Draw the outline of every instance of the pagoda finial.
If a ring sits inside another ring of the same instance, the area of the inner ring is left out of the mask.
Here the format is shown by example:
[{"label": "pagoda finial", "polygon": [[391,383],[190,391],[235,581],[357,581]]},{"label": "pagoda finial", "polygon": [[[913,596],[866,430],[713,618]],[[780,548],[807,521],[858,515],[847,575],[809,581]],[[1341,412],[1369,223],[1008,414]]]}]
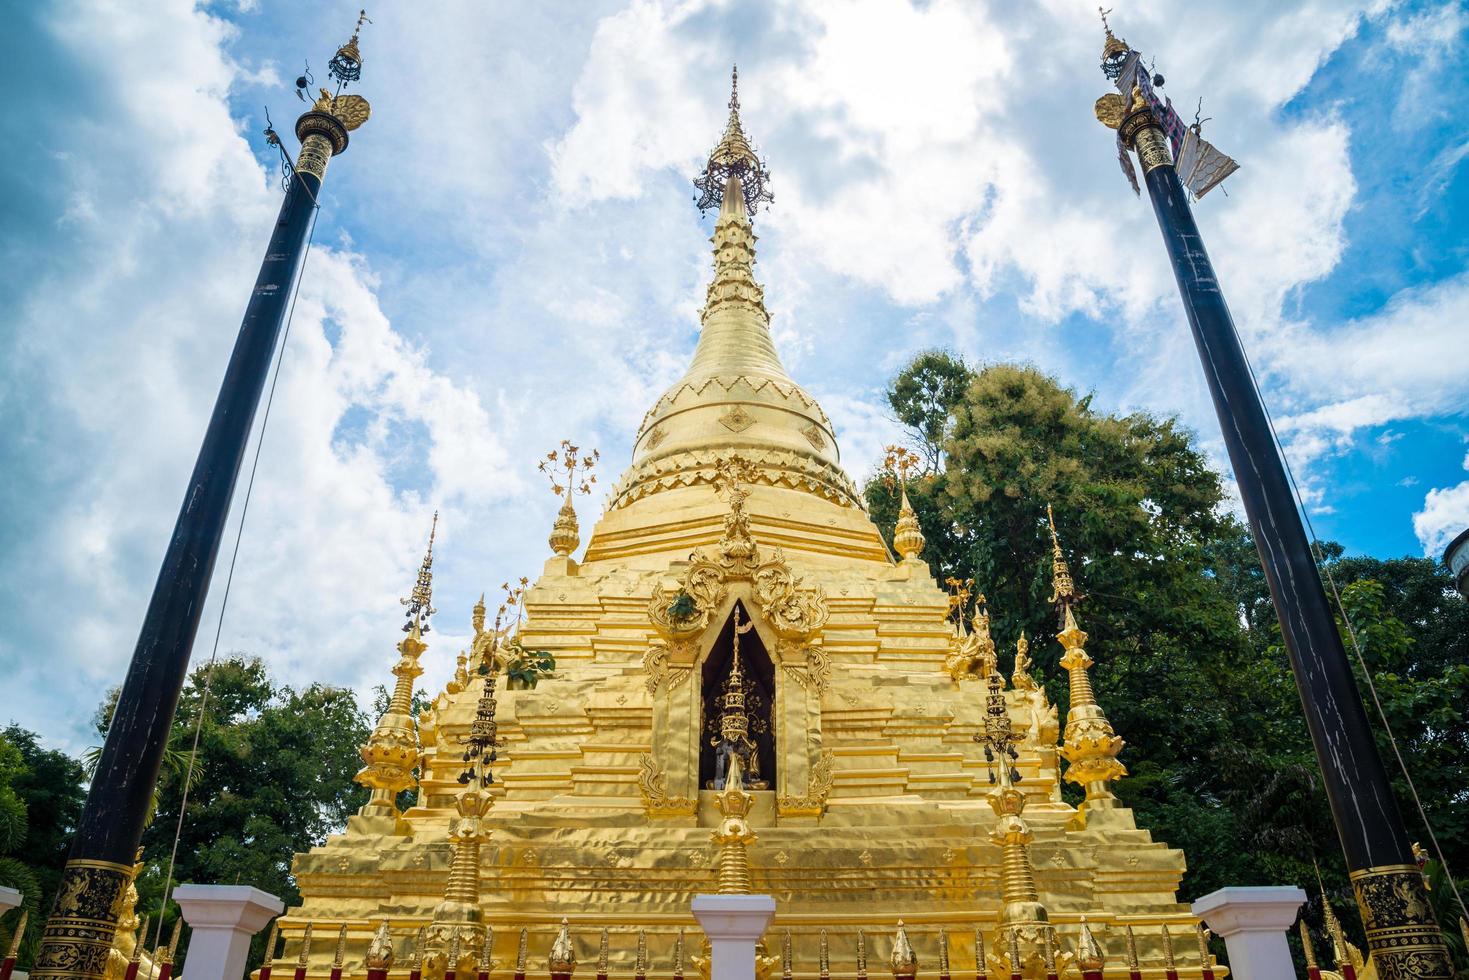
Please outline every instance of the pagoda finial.
[{"label": "pagoda finial", "polygon": [[760,203],[774,201],[767,187],[769,173],[755,153],[742,127],[738,94],[738,71],[736,65],[732,70],[729,115],[724,133],[712,151],[703,174],[693,182],[701,194],[696,200],[701,213],[722,205],[728,192],[737,191],[746,214],[752,218]]},{"label": "pagoda finial", "polygon": [[1057,639],[1065,650],[1059,664],[1069,672],[1070,703],[1060,752],[1069,764],[1064,778],[1085,787],[1084,809],[1116,807],[1116,800],[1107,784],[1126,775],[1127,770],[1116,758],[1125,743],[1115,732],[1095,698],[1088,669],[1095,664],[1085,650],[1087,635],[1077,623],[1072,609],[1083,597],[1078,593],[1059,543],[1052,510],[1048,503],[1047,516],[1053,543],[1053,592],[1050,601],[1056,604],[1061,621]]},{"label": "pagoda finial", "polygon": [[554,523],[549,542],[555,556],[562,558],[569,557],[580,543],[579,528],[573,502],[575,495],[589,495],[596,482],[594,470],[600,457],[599,451],[595,448],[586,453],[566,439],[562,439],[558,448],[549,451],[537,467],[549,480],[554,494],[565,499]]},{"label": "pagoda finial", "polygon": [[896,482],[900,497],[899,515],[894,529],[893,542],[904,562],[916,561],[926,542],[916,515],[905,492],[908,471],[918,463],[918,456],[907,448],[896,445],[886,446],[885,470],[890,492],[892,482]]},{"label": "pagoda finial", "polygon": [[437,509],[433,515],[427,548],[414,585],[409,596],[400,600],[401,604],[406,607],[406,619],[403,632],[421,636],[430,632],[429,618],[438,611],[432,607],[432,575],[433,549],[436,533],[438,514]]},{"label": "pagoda finial", "polygon": [[746,791],[738,754],[731,754],[723,788],[715,798],[722,820],[710,836],[717,849],[717,890],[719,894],[752,894],[752,885],[747,847],[758,839],[746,820],[755,798]]},{"label": "pagoda finial", "polygon": [[1100,7],[1098,9],[1104,27],[1105,37],[1101,63],[1102,69],[1108,78],[1115,80],[1120,76],[1122,67],[1130,51],[1127,41],[1115,37],[1107,18],[1113,10]]}]

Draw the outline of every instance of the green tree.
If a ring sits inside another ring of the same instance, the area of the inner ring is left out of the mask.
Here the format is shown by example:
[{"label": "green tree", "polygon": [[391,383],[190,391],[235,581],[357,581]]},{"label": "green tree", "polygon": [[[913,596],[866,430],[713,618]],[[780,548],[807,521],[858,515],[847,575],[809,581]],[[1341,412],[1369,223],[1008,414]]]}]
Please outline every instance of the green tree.
[{"label": "green tree", "polygon": [[888,391],[888,400],[898,419],[906,428],[921,452],[927,472],[936,472],[940,467],[952,409],[963,396],[972,374],[960,358],[940,349],[920,352],[893,380]]},{"label": "green tree", "polygon": [[[249,884],[281,897],[289,906],[300,900],[291,871],[292,856],[320,843],[366,800],[366,793],[352,778],[362,763],[357,753],[371,729],[352,691],[318,684],[299,689],[272,681],[260,659],[235,655],[216,661],[210,677],[205,666],[194,670],[182,694],[170,742],[187,756],[203,706],[193,784],[184,802],[184,772],[165,767],[159,780],[157,814],[143,834],[146,869],[138,881],[141,909],[157,915],[176,830],[178,837],[173,882]],[[257,937],[255,959],[264,938]],[[165,931],[175,913],[168,911]]]},{"label": "green tree", "polygon": [[[70,841],[85,796],[82,766],[63,752],[41,748],[36,734],[13,724],[0,732],[0,884],[19,889],[31,914],[20,956],[21,967],[30,962],[41,926],[40,912],[49,906],[68,853]],[[0,932],[0,948],[8,948],[15,922],[12,918]]]}]

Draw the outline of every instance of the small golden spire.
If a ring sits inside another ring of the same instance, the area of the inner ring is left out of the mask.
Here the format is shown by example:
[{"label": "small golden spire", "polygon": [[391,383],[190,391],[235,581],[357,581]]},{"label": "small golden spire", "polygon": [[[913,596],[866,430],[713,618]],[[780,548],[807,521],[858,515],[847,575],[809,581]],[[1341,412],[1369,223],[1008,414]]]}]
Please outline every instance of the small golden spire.
[{"label": "small golden spire", "polygon": [[[159,951],[155,957],[160,964],[170,964],[174,962],[183,923],[182,916],[175,920],[168,945]],[[310,926],[308,922],[308,938]]]},{"label": "small golden spire", "polygon": [[1342,927],[1327,896],[1323,885],[1321,889],[1321,896],[1323,907],[1323,916],[1327,934],[1331,944],[1334,965],[1339,969],[1344,965],[1350,964],[1351,960],[1347,947]]},{"label": "small golden spire", "polygon": [[1211,956],[1209,946],[1210,932],[1201,921],[1196,927],[1196,932],[1201,962],[1201,966],[1205,968],[1209,966]]},{"label": "small golden spire", "polygon": [[643,975],[646,971],[648,961],[647,954],[647,938],[645,929],[641,928],[638,931],[638,935],[635,960],[635,970],[638,975]]},{"label": "small golden spire", "polygon": [[1056,973],[1056,943],[1054,929],[1049,926],[1045,926],[1042,947],[1043,961],[1047,975],[1053,977]]},{"label": "small golden spire", "polygon": [[[23,939],[28,920],[28,909],[23,908],[14,930],[8,956],[12,960],[17,959],[20,946]],[[133,962],[137,962],[136,957],[140,955],[140,946],[135,945]],[[146,917],[143,926],[146,934]]]},{"label": "small golden spire", "polygon": [[719,894],[751,894],[752,884],[747,847],[758,839],[746,820],[754,801],[753,795],[745,791],[738,754],[731,754],[724,788],[717,793],[716,802],[722,817],[721,823],[711,834],[711,840],[717,847],[717,890]]},{"label": "small golden spire", "polygon": [[461,957],[461,940],[459,927],[454,927],[450,933],[450,939],[445,967],[446,971],[451,970],[457,970],[459,961]]},{"label": "small golden spire", "polygon": [[312,941],[313,923],[308,921],[302,936],[301,947],[298,956],[297,965],[304,968],[307,964],[307,959],[309,954]]},{"label": "small golden spire", "polygon": [[782,941],[782,974],[783,980],[792,980],[793,975],[792,964],[792,937],[790,929],[785,929]]},{"label": "small golden spire", "polygon": [[1298,920],[1298,927],[1305,959],[1308,970],[1316,970],[1318,966],[1312,940],[1308,926],[1304,918]]},{"label": "small golden spire", "polygon": [[976,976],[984,974],[986,958],[984,934],[980,927],[976,927],[974,931],[974,939]]},{"label": "small golden spire", "polygon": [[[144,916],[139,929],[129,961],[134,964],[140,963],[146,939],[149,916]],[[17,955],[19,939],[24,934],[25,913],[23,912],[21,922],[16,931],[10,954],[12,959]],[[265,950],[265,959],[267,963],[272,959],[273,947],[277,926],[273,921],[271,931]]]},{"label": "small golden spire", "polygon": [[1021,961],[1019,950],[1019,942],[1018,929],[1012,926],[1008,930],[1008,953],[1012,974],[1018,974],[1022,972]]},{"label": "small golden spire", "polygon": [[912,977],[916,975],[918,966],[917,958],[906,933],[903,921],[899,919],[897,926],[890,961],[894,977]]},{"label": "small golden spire", "polygon": [[334,951],[333,961],[332,965],[334,969],[339,969],[344,965],[344,961],[347,932],[347,927],[344,922],[340,927]]},{"label": "small golden spire", "polygon": [[609,934],[608,929],[604,927],[600,932],[598,957],[597,962],[597,971],[600,976],[604,976],[608,974],[609,956]]},{"label": "small golden spire", "polygon": [[409,596],[400,600],[400,604],[406,607],[406,622],[402,631],[418,637],[430,632],[428,619],[438,611],[432,607],[432,577],[433,547],[436,535],[438,514],[437,509],[433,515],[427,548],[414,585]]},{"label": "small golden spire", "polygon": [[1127,959],[1129,970],[1136,972],[1139,968],[1139,963],[1135,939],[1131,925],[1125,926]]},{"label": "small golden spire", "polygon": [[520,931],[515,970],[519,974],[524,974],[526,970],[528,949],[528,929],[523,927]]},{"label": "small golden spire", "polygon": [[1090,929],[1085,916],[1081,916],[1081,929],[1078,946],[1077,963],[1078,967],[1084,971],[1093,972],[1101,972],[1105,966],[1105,958],[1103,949]]},{"label": "small golden spire", "polygon": [[573,502],[575,495],[589,495],[596,482],[594,470],[600,457],[598,449],[583,453],[580,447],[563,438],[558,448],[548,452],[538,465],[538,469],[547,476],[553,492],[564,500],[554,524],[549,543],[556,557],[568,557],[580,543],[579,528]]},{"label": "small golden spire", "polygon": [[413,969],[421,972],[425,959],[426,952],[425,935],[426,928],[421,926],[417,931],[414,944],[414,952]]},{"label": "small golden spire", "polygon": [[916,454],[902,446],[890,445],[885,448],[886,456],[884,464],[890,491],[892,482],[896,482],[900,497],[899,517],[895,526],[893,542],[903,561],[916,561],[926,542],[916,515],[912,508],[906,493],[906,483],[909,470],[918,464],[919,458]]},{"label": "small golden spire", "polygon": [[856,967],[856,975],[860,980],[864,980],[867,976],[867,962],[865,932],[859,928],[856,937],[856,950],[857,954]]},{"label": "small golden spire", "polygon": [[364,964],[368,969],[376,971],[385,971],[391,967],[393,962],[394,952],[388,921],[384,919],[379,925],[366,951]]},{"label": "small golden spire", "polygon": [[828,980],[830,975],[829,964],[829,947],[827,929],[821,929],[819,937],[819,977],[823,980]]},{"label": "small golden spire", "polygon": [[576,964],[573,945],[569,933],[569,918],[563,917],[560,924],[560,928],[554,940],[549,955],[548,964],[551,974],[572,974]]},{"label": "small golden spire", "polygon": [[682,980],[683,972],[684,931],[682,926],[678,931],[673,950],[673,963],[672,976],[678,980]]},{"label": "small golden spire", "polygon": [[495,964],[492,956],[494,943],[494,927],[486,925],[485,929],[481,952],[481,964],[483,971],[487,973],[492,971]]},{"label": "small golden spire", "polygon": [[1086,793],[1084,808],[1109,808],[1118,805],[1108,784],[1128,774],[1126,768],[1117,758],[1125,743],[1115,732],[1095,698],[1088,669],[1095,663],[1085,650],[1087,635],[1077,624],[1073,609],[1081,600],[1059,545],[1051,507],[1047,504],[1047,517],[1053,541],[1053,591],[1050,601],[1056,605],[1061,620],[1057,640],[1065,650],[1059,664],[1068,672],[1070,701],[1060,754],[1068,761],[1065,779],[1083,787]]},{"label": "small golden spire", "polygon": [[1469,920],[1462,916],[1459,919],[1459,926],[1465,949],[1469,951]]},{"label": "small golden spire", "polygon": [[950,974],[949,943],[946,930],[940,927],[939,934],[939,971],[941,976],[946,976]]},{"label": "small golden spire", "polygon": [[1172,970],[1175,968],[1173,946],[1170,932],[1165,922],[1162,927],[1163,952],[1164,956],[1165,969]]}]

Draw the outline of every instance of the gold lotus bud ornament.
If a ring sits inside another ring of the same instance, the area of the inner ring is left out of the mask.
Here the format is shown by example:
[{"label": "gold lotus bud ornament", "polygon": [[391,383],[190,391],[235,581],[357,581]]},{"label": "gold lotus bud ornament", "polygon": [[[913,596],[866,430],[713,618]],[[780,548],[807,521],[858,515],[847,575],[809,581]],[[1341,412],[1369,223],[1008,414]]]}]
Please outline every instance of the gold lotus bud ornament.
[{"label": "gold lotus bud ornament", "polygon": [[549,543],[556,557],[568,557],[580,544],[578,523],[573,503],[574,495],[589,495],[596,481],[593,471],[600,457],[599,450],[593,449],[583,454],[582,449],[563,438],[559,447],[548,452],[537,468],[548,477],[553,493],[565,499],[554,523]]},{"label": "gold lotus bud ornament", "polygon": [[1096,938],[1090,929],[1084,915],[1081,920],[1081,932],[1078,945],[1077,964],[1081,970],[1089,972],[1101,972],[1105,965],[1105,957],[1102,949]]},{"label": "gold lotus bud ornament", "polygon": [[898,920],[890,961],[894,977],[913,977],[917,974],[918,961],[905,930],[903,920]]},{"label": "gold lotus bud ornament", "polygon": [[886,447],[885,468],[888,474],[889,490],[895,480],[900,496],[899,516],[894,531],[893,544],[904,562],[916,561],[926,542],[915,513],[912,508],[906,493],[907,472],[919,462],[917,455],[904,447],[891,445]]},{"label": "gold lotus bud ornament", "polygon": [[574,971],[576,964],[573,945],[569,933],[569,920],[564,916],[560,924],[560,928],[551,947],[548,960],[549,971],[554,976],[564,976],[569,977]]},{"label": "gold lotus bud ornament", "polygon": [[379,925],[368,947],[365,957],[365,965],[368,969],[376,971],[385,971],[392,966],[394,953],[388,922],[384,920]]}]

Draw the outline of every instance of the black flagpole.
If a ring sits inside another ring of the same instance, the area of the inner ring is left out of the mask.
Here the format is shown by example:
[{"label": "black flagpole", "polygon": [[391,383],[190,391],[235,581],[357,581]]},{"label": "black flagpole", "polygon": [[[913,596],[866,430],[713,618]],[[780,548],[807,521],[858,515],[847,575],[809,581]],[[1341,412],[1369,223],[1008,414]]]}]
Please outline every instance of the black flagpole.
[{"label": "black flagpole", "polygon": [[[286,315],[328,161],[347,147],[349,131],[367,119],[368,104],[358,96],[331,95],[323,89],[321,99],[295,123],[301,148],[232,353],[109,727],[31,976],[41,978],[103,978],[117,925],[119,902],[132,877],[133,864],[179,700],[248,438]],[[342,85],[361,76],[356,32],[332,61],[332,75]]]},{"label": "black flagpole", "polygon": [[[1362,701],[1328,602],[1289,481],[1227,306],[1172,159],[1167,136],[1148,102],[1137,89],[1121,96],[1104,96],[1097,106],[1098,118],[1118,130],[1123,147],[1136,153],[1173,268],[1280,624],[1336,827],[1379,977],[1447,980],[1455,975]],[[1103,61],[1127,48],[1109,32]]]}]

